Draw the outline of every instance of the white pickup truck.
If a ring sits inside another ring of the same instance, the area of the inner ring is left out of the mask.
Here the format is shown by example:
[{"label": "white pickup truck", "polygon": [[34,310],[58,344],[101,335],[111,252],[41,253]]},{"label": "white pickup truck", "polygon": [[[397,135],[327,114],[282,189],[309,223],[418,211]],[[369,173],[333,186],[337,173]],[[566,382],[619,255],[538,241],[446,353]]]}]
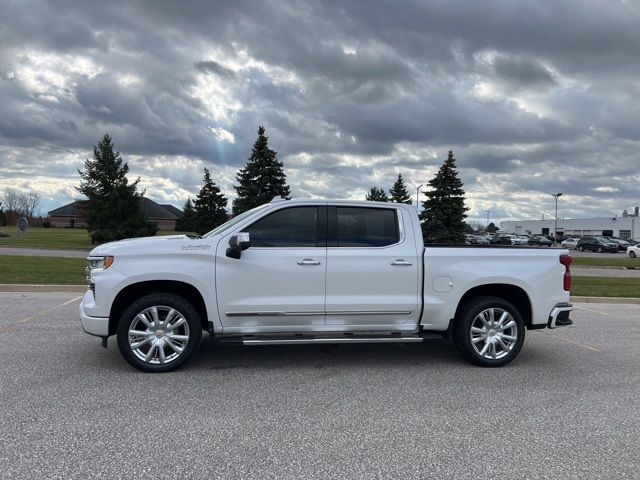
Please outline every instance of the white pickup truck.
[{"label": "white pickup truck", "polygon": [[552,328],[571,324],[569,299],[571,258],[566,249],[521,247],[446,246],[424,245],[416,209],[404,204],[349,201],[278,199],[243,213],[198,239],[182,235],[125,240],[97,246],[90,254],[87,267],[89,287],[79,307],[83,331],[102,338],[105,347],[109,336],[116,335],[120,352],[129,363],[142,371],[163,372],[177,368],[189,359],[199,347],[204,329],[217,342],[249,345],[317,343],[420,342],[427,338],[450,338],[458,351],[473,363],[490,367],[501,366],[514,359],[522,348],[526,329]]}]

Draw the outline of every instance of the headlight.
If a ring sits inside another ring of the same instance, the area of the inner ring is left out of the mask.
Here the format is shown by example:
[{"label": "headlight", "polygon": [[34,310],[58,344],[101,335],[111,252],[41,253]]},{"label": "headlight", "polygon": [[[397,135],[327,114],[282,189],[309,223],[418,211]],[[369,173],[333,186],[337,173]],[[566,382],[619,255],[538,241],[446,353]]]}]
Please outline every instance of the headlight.
[{"label": "headlight", "polygon": [[110,267],[114,260],[114,256],[93,256],[87,258],[88,264],[88,269],[91,270],[96,269],[100,269],[104,270]]},{"label": "headlight", "polygon": [[93,281],[92,276],[94,270],[104,270],[108,268],[113,264],[114,260],[114,256],[92,256],[87,258],[86,276],[86,280],[90,287],[90,289]]}]

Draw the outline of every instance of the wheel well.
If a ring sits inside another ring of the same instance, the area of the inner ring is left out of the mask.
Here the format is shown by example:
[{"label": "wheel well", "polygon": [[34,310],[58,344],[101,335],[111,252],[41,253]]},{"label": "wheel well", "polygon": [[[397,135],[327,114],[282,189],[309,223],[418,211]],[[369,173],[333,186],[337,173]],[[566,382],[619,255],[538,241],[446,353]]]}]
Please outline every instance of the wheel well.
[{"label": "wheel well", "polygon": [[179,295],[190,301],[199,314],[202,326],[205,331],[208,327],[208,320],[206,308],[203,298],[199,291],[194,287],[187,283],[176,281],[146,281],[133,284],[126,287],[118,293],[112,305],[109,318],[109,336],[116,333],[118,323],[122,314],[131,303],[137,299],[149,293],[160,293],[165,292]]},{"label": "wheel well", "polygon": [[481,296],[491,296],[501,298],[513,304],[522,316],[528,329],[532,324],[532,308],[530,300],[526,292],[521,288],[517,286],[508,284],[487,284],[472,288],[464,294],[459,303],[455,314],[455,318],[459,318],[459,314],[464,306],[465,303],[474,298]]}]

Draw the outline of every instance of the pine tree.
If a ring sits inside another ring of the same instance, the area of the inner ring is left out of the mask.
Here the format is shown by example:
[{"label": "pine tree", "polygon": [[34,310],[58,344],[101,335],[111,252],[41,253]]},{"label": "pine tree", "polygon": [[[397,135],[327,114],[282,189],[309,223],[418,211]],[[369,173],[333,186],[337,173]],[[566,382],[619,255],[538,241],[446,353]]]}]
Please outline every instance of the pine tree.
[{"label": "pine tree", "polygon": [[489,233],[493,233],[497,232],[498,228],[493,222],[491,222],[487,225],[486,230]]},{"label": "pine tree", "polygon": [[464,196],[463,183],[459,178],[453,153],[450,149],[447,158],[436,175],[428,184],[433,190],[424,192],[427,198],[423,203],[423,210],[421,214],[423,235],[427,243],[464,243],[464,220],[467,209],[464,204]]},{"label": "pine tree", "polygon": [[411,198],[407,190],[403,179],[402,174],[398,174],[398,177],[393,186],[389,191],[390,195],[390,202],[401,203],[412,204]]},{"label": "pine tree", "polygon": [[121,157],[119,152],[115,152],[111,137],[106,133],[94,149],[93,159],[86,159],[84,171],[77,170],[81,177],[80,186],[75,188],[86,198],[77,201],[80,208],[87,221],[87,230],[91,233],[93,241],[108,241],[134,237],[154,235],[157,231],[157,225],[149,221],[142,209],[140,200],[145,192],[138,192],[139,178],[130,184],[126,176],[129,171],[128,165]]},{"label": "pine tree", "polygon": [[237,197],[233,202],[233,213],[238,214],[260,205],[270,202],[275,196],[281,196],[288,199],[290,194],[290,189],[286,182],[286,176],[283,170],[283,163],[276,159],[277,152],[268,148],[268,139],[265,135],[265,128],[261,125],[258,130],[258,137],[255,142],[246,166],[238,172],[236,179],[239,185],[235,186]]},{"label": "pine tree", "polygon": [[183,214],[181,218],[177,221],[176,229],[181,231],[190,232],[195,231],[195,226],[194,221],[195,213],[191,199],[192,198],[188,198],[184,205],[183,210]]},{"label": "pine tree", "polygon": [[203,185],[194,202],[193,228],[200,236],[227,221],[227,215],[226,208],[228,200],[221,192],[219,187],[212,181],[209,170],[204,167],[204,174]]},{"label": "pine tree", "polygon": [[385,191],[381,188],[374,186],[370,190],[366,195],[365,200],[370,201],[389,202],[389,199]]}]

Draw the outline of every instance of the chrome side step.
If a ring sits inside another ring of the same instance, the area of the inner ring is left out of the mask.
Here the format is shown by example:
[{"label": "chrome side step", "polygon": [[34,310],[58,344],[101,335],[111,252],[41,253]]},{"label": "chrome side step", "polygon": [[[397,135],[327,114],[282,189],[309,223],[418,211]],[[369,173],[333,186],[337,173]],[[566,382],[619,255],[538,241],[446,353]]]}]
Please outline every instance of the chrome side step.
[{"label": "chrome side step", "polygon": [[416,343],[423,342],[423,338],[415,336],[399,337],[401,336],[375,337],[326,337],[294,338],[282,338],[242,339],[242,345],[272,345],[295,344],[325,344],[348,343]]}]

